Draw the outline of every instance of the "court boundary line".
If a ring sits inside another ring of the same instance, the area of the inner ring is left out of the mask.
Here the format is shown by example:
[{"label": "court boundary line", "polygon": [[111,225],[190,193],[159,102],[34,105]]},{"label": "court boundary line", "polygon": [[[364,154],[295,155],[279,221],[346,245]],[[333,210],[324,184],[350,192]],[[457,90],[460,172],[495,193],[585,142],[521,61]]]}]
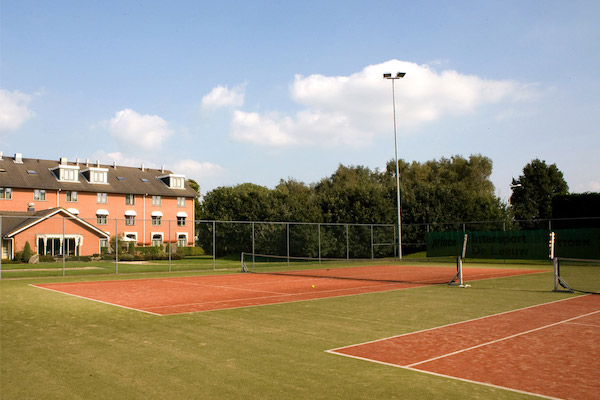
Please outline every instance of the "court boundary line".
[{"label": "court boundary line", "polygon": [[378,360],[339,352],[339,350],[356,347],[369,344],[425,332],[480,320],[488,318],[526,310],[538,307],[590,296],[593,294],[585,294],[566,298],[508,311],[449,324],[394,336],[341,347],[325,350],[326,353],[378,364],[431,375],[475,384],[484,386],[506,390],[513,392],[530,395],[553,400],[563,400],[559,398],[493,384],[429,371],[414,367],[425,363],[457,354],[477,348],[496,343],[526,334],[562,324],[568,323],[572,320],[589,316],[600,312],[599,310],[584,314],[540,327],[474,346],[449,353],[429,359],[406,365],[401,365]]},{"label": "court boundary line", "polygon": [[[286,304],[310,301],[334,299],[345,297],[377,294],[390,292],[398,290],[404,290],[417,289],[431,286],[433,285],[419,284],[413,286],[402,288],[383,290],[370,292],[338,295],[340,296],[319,297],[310,299],[305,299],[261,304],[247,305],[224,308],[205,310],[189,311],[166,314],[161,314],[132,307],[125,306],[117,304],[70,293],[54,289],[47,288],[33,284],[29,284],[29,286],[71,296],[78,298],[131,310],[149,314],[155,316],[164,317],[200,313],[220,311],[234,310],[246,308],[251,308]],[[109,282],[119,282],[119,280],[115,280],[113,281],[106,281]],[[149,278],[152,279],[163,279],[161,278]],[[154,308],[161,308],[159,306]],[[224,302],[229,300],[223,300]]]},{"label": "court boundary line", "polygon": [[590,294],[585,294],[583,295],[575,295],[571,297],[533,305],[520,308],[474,318],[467,320],[455,322],[447,324],[405,333],[388,337],[376,339],[369,341],[348,345],[328,350],[325,352],[334,352],[337,350],[364,345],[397,338],[421,333],[453,326],[484,319],[529,309],[542,306],[561,302],[592,295]]},{"label": "court boundary line", "polygon": [[561,321],[549,324],[515,334],[507,336],[484,343],[459,350],[439,356],[407,365],[407,367],[411,368],[416,366],[440,359],[448,357],[482,347],[495,344],[503,341],[508,340],[535,332],[552,327],[559,325],[564,324],[577,319],[582,318],[595,314],[600,313],[600,309],[592,312],[574,317],[569,318]]},{"label": "court boundary line", "polygon": [[489,383],[472,380],[449,375],[442,374],[425,370],[418,369],[396,364],[371,359],[363,357],[334,352],[334,350],[326,350],[325,352],[335,355],[373,363],[397,368],[409,371],[431,375],[448,379],[457,380],[465,382],[484,386],[533,396],[553,400],[564,400],[564,399],[526,391],[502,386]]},{"label": "court boundary line", "polygon": [[29,284],[29,286],[57,293],[63,294],[81,299],[88,300],[107,305],[114,306],[130,310],[137,311],[155,316],[161,316],[163,315],[140,309],[126,306],[118,304],[100,300],[95,299],[83,296],[62,291],[41,286],[37,286],[36,284]]},{"label": "court boundary line", "polygon": [[[177,312],[166,314],[160,314],[144,309],[126,306],[114,303],[74,294],[59,290],[38,286],[44,284],[28,284],[30,286],[42,289],[104,304],[161,317],[177,315],[181,315],[224,310],[231,310],[264,306],[320,300],[331,299],[342,297],[365,295],[389,292],[400,290],[414,289],[426,287],[438,286],[437,284],[425,283],[389,282],[381,285],[371,286],[362,286],[354,289],[362,289],[374,287],[384,288],[384,289],[361,293],[344,294],[338,295],[295,300],[261,304],[255,304],[213,309]],[[95,282],[115,282],[153,280],[159,280],[175,282],[177,278],[188,278],[188,276],[182,276],[180,277],[164,277],[133,279],[118,279],[94,281],[76,282],[62,282],[65,284],[71,284]],[[547,271],[534,270],[528,273],[479,279],[475,278],[476,281],[482,281],[492,279],[500,279],[517,277],[523,275],[534,275],[549,272]],[[392,288],[385,289],[385,286],[400,285],[403,284],[409,285],[408,287]],[[300,295],[302,294],[286,294],[284,293],[266,297],[291,296]],[[336,289],[326,291],[322,291],[321,293],[349,290],[352,288]],[[174,306],[164,306],[148,307],[157,309],[162,308],[182,306],[181,304]],[[236,274],[228,274],[224,275],[206,275],[206,277],[211,277],[230,276]],[[300,275],[299,279],[310,279],[315,278],[308,276],[305,278]],[[180,282],[189,285],[195,285],[194,283]],[[391,337],[372,341],[384,340],[394,338]],[[223,287],[216,285],[206,285],[204,286]],[[50,285],[56,285],[61,283],[50,283]],[[220,302],[226,302],[231,300],[224,300]],[[189,278],[193,278],[197,276],[189,276]],[[323,277],[327,279],[335,279],[333,278]],[[359,345],[371,342],[356,344]],[[272,293],[266,291],[263,293]],[[436,327],[428,329],[436,329]]]}]

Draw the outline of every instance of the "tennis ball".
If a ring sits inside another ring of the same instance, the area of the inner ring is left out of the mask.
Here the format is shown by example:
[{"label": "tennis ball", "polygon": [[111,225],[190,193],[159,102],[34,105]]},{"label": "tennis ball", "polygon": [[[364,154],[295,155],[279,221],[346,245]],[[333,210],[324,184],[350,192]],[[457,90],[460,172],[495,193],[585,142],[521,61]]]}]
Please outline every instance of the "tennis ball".
[{"label": "tennis ball", "polygon": [[313,286],[312,284],[312,288],[315,288],[314,284]]}]

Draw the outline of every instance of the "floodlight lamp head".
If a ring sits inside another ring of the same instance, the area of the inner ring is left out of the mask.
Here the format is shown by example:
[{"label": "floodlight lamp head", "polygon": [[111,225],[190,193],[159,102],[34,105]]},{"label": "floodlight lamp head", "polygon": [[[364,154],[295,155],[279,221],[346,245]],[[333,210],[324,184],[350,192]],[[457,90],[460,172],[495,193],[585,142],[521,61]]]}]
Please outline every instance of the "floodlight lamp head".
[{"label": "floodlight lamp head", "polygon": [[384,73],[383,76],[384,79],[388,79],[392,77],[392,74],[390,73]]},{"label": "floodlight lamp head", "polygon": [[402,72],[398,72],[396,75],[397,78],[402,78],[407,74],[403,72]]}]

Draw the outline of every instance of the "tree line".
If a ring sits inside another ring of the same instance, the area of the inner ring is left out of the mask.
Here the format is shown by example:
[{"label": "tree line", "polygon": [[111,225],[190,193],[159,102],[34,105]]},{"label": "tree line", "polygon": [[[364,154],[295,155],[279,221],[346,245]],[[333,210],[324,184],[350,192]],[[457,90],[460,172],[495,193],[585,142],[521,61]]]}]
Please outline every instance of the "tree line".
[{"label": "tree line", "polygon": [[[551,218],[551,202],[554,195],[568,193],[568,187],[557,167],[536,159],[525,167],[521,176],[512,180],[513,194],[509,205],[504,203],[495,193],[495,189],[490,179],[493,165],[490,158],[477,154],[466,158],[459,155],[423,162],[413,162],[399,161],[403,238],[405,242],[424,243],[424,229],[410,229],[411,226],[443,224],[450,222],[471,221],[510,221],[516,219]],[[251,183],[216,188],[208,192],[196,208],[196,220],[241,221],[277,221],[357,224],[397,224],[396,189],[396,171],[393,160],[382,170],[360,166],[339,166],[333,174],[315,183],[308,184],[292,179],[282,180],[273,189]],[[483,224],[477,229],[498,229],[498,224],[487,226]],[[203,236],[207,246],[210,234],[206,232]],[[461,228],[449,226],[448,230]]]}]

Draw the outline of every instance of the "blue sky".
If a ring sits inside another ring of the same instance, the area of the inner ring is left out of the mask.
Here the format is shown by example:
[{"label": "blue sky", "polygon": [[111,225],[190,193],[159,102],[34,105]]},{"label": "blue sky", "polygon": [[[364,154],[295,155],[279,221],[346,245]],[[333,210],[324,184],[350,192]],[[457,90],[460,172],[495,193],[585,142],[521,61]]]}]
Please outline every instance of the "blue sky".
[{"label": "blue sky", "polygon": [[481,153],[494,161],[492,180],[500,197],[508,199],[510,179],[519,177],[524,166],[535,157],[558,165],[572,192],[600,191],[600,23],[599,1],[322,1],[283,2],[279,1],[54,1],[0,0],[0,150],[9,157],[18,152],[27,158],[96,160],[134,166],[165,167],[199,181],[202,194],[216,187],[247,182],[273,187],[282,179],[293,178],[310,184],[332,174],[339,164],[382,168],[394,155],[391,82],[381,78],[384,72],[406,71],[406,77],[396,82],[399,157],[410,162]]}]

